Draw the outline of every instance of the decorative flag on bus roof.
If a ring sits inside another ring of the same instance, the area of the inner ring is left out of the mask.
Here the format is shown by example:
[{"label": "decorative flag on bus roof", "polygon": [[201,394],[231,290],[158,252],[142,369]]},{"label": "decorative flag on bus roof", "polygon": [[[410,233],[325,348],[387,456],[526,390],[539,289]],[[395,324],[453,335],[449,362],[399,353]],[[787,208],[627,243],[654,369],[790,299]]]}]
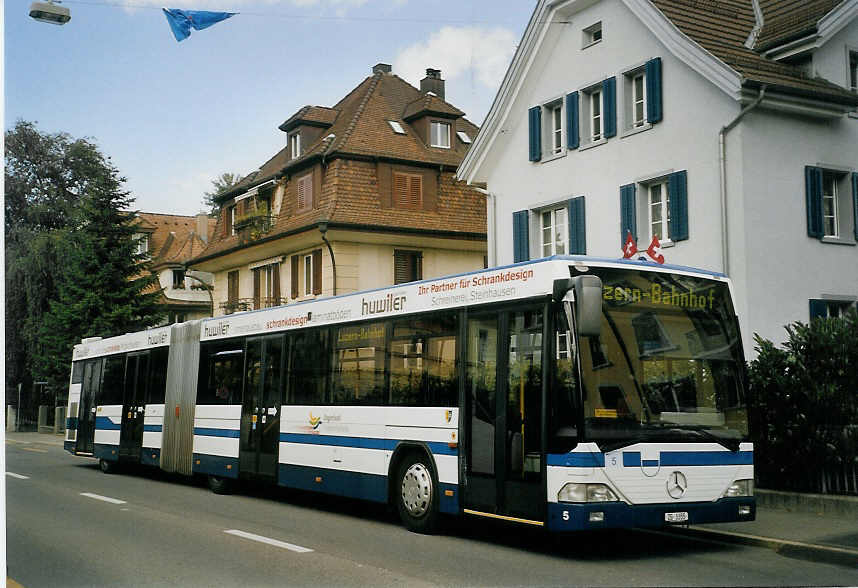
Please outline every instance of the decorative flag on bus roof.
[{"label": "decorative flag on bus roof", "polygon": [[627,237],[622,249],[623,249],[623,258],[628,259],[632,258],[638,251],[635,241],[630,231],[627,231]]},{"label": "decorative flag on bus roof", "polygon": [[236,14],[227,12],[197,11],[162,8],[169,25],[177,41],[180,42],[190,36],[192,28],[196,30],[201,30],[209,27]]},{"label": "decorative flag on bus roof", "polygon": [[646,252],[649,257],[654,261],[659,264],[664,264],[665,259],[661,251],[660,241],[655,234]]}]

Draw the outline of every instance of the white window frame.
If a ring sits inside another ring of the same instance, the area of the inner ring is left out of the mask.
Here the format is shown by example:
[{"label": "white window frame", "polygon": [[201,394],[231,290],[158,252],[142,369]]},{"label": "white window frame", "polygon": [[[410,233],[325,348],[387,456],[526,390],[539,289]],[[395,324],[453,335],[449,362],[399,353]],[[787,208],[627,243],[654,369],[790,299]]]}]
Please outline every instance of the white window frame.
[{"label": "white window frame", "polygon": [[[547,257],[554,255],[568,254],[569,249],[569,220],[568,209],[564,206],[560,207],[550,208],[539,211],[539,233],[540,237],[539,244],[541,257]],[[545,239],[547,230],[552,238],[548,243]],[[558,244],[562,246],[562,251],[559,250]],[[563,219],[558,219],[559,215]]]},{"label": "white window frame", "polygon": [[406,131],[398,121],[392,120],[388,120],[387,122],[395,133],[398,134],[405,135]]},{"label": "white window frame", "polygon": [[456,134],[462,143],[466,144],[470,144],[472,143],[472,139],[470,137],[466,132],[462,131],[457,131]]},{"label": "white window frame", "polygon": [[149,249],[150,233],[135,233],[133,238],[138,239],[136,246],[136,254],[141,255],[148,255]]},{"label": "white window frame", "polygon": [[313,254],[308,254],[303,256],[304,286],[304,296],[311,296],[313,293],[313,273],[314,269],[313,264]]},{"label": "white window frame", "polygon": [[[671,242],[669,233],[670,219],[670,197],[667,179],[645,184],[646,191],[647,215],[647,230],[650,241],[655,234],[652,226],[658,222],[661,226],[661,234],[659,238],[660,243],[663,244]],[[653,202],[653,189],[659,187],[660,200],[659,204],[660,208],[660,217],[655,219],[653,213],[655,206]]]},{"label": "white window frame", "polygon": [[[589,101],[589,127],[590,131],[589,136],[590,142],[596,143],[604,138],[604,106],[603,93],[601,87],[597,87],[586,94]],[[598,115],[596,112],[596,105],[598,105]],[[597,131],[597,123],[598,125],[598,134]]]},{"label": "white window frame", "polygon": [[[647,108],[646,85],[646,76],[645,71],[638,71],[631,74],[631,116],[632,128],[639,128],[644,127],[647,123]],[[638,119],[637,107],[640,103],[641,109],[641,114]],[[639,91],[636,82],[640,79],[640,89]]]},{"label": "white window frame", "polygon": [[[823,237],[834,238],[839,238],[840,234],[839,228],[839,217],[838,210],[839,206],[838,185],[838,179],[837,174],[828,171],[824,171],[822,185],[822,205],[823,227]],[[826,214],[826,203],[830,201],[830,206],[831,214]],[[828,231],[830,222],[832,232]]]},{"label": "white window frame", "polygon": [[550,152],[554,155],[560,155],[563,151],[563,137],[564,133],[563,124],[563,105],[562,100],[548,106],[550,114],[550,133],[551,141]]},{"label": "white window frame", "polygon": [[295,132],[289,136],[290,144],[291,159],[295,159],[301,156],[301,137],[299,132]]},{"label": "white window frame", "polygon": [[[450,149],[451,147],[451,124],[443,121],[430,121],[430,146],[432,147]],[[443,136],[439,129],[447,129]],[[438,131],[436,134],[436,128]]]},{"label": "white window frame", "polygon": [[585,49],[602,41],[603,37],[602,22],[600,21],[589,26],[582,30],[582,49]]},{"label": "white window frame", "polygon": [[235,235],[236,233],[235,225],[236,211],[236,205],[234,204],[229,207],[227,212],[228,216],[228,221],[230,228],[230,235]]}]

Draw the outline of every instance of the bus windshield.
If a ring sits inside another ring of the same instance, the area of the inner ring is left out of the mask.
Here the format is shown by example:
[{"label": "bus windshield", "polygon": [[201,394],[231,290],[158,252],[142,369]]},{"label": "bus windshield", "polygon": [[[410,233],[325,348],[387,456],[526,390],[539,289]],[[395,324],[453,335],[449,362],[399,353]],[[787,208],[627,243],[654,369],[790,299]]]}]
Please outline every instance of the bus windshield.
[{"label": "bus windshield", "polygon": [[603,315],[599,337],[580,337],[580,349],[585,438],[598,443],[604,451],[643,441],[686,442],[715,441],[735,451],[748,432],[740,334],[727,283],[683,275],[622,269],[592,268],[603,281]]}]

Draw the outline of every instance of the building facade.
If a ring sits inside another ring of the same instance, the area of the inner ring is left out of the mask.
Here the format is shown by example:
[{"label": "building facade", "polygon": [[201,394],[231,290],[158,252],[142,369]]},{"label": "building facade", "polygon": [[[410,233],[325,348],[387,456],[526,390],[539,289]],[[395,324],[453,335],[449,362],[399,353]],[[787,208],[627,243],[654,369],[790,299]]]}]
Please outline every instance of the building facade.
[{"label": "building facade", "polygon": [[395,75],[387,64],[377,64],[370,75],[333,107],[305,106],[278,127],[285,133],[285,148],[218,200],[221,208],[214,235],[207,248],[189,263],[191,268],[214,274],[215,314],[268,307],[476,269],[485,266],[485,195],[455,178],[455,172],[478,130],[460,111],[444,100],[444,82],[438,70],[428,70],[419,90]]},{"label": "building facade", "polygon": [[753,350],[753,333],[781,342],[786,323],[842,312],[858,299],[858,97],[855,93],[858,52],[858,1],[735,0],[715,3],[686,0],[540,0],[479,136],[460,168],[459,178],[486,186],[488,191],[488,256],[490,264],[504,264],[562,252],[612,258],[620,257],[629,234],[643,251],[658,237],[666,262],[727,273],[733,280],[746,351]]},{"label": "building facade", "polygon": [[211,291],[213,275],[206,272],[186,271],[186,263],[201,252],[207,245],[215,226],[215,220],[204,213],[194,216],[174,215],[140,212],[137,216],[138,253],[149,254],[151,271],[157,274],[161,291],[161,302],[168,312],[163,324],[170,324],[212,316],[213,299]]}]

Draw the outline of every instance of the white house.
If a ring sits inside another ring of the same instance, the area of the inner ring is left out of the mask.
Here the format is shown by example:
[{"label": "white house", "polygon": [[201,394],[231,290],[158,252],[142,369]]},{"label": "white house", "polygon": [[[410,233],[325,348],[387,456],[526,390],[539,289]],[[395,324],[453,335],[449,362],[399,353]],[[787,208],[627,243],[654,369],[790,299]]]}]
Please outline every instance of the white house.
[{"label": "white house", "polygon": [[823,314],[838,313],[858,300],[858,54],[858,0],[539,0],[482,129],[457,172],[470,183],[485,184],[488,195],[488,255],[491,266],[560,253],[577,253],[614,258],[622,256],[621,246],[630,232],[644,251],[657,234],[668,263],[701,267],[726,273],[733,278],[747,353],[753,349],[753,332],[778,342],[785,338],[784,324]]}]

